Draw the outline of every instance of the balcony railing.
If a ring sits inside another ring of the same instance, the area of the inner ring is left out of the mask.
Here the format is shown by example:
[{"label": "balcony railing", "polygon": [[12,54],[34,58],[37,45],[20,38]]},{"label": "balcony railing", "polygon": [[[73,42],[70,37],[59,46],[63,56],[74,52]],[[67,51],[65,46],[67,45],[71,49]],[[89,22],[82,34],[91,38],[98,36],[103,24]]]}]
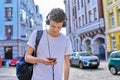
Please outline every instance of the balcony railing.
[{"label": "balcony railing", "polygon": [[12,0],[5,0],[5,3],[12,3]]},{"label": "balcony railing", "polygon": [[5,21],[12,21],[12,17],[7,17],[9,18],[5,18]]},{"label": "balcony railing", "polygon": [[82,33],[94,30],[100,28],[105,27],[104,24],[104,20],[105,19],[101,18],[95,22],[88,24],[84,25],[84,26],[79,28],[77,31],[77,33]]}]

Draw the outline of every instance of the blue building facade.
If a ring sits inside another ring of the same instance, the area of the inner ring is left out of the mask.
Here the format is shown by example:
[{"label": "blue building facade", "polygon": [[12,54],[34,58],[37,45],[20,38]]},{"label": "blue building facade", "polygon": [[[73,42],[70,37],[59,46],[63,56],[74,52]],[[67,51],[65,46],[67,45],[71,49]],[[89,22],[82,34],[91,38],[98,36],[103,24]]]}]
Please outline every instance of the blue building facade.
[{"label": "blue building facade", "polygon": [[22,56],[24,54],[26,46],[26,43],[32,31],[36,29],[42,29],[42,16],[39,12],[39,8],[38,6],[34,4],[34,0],[1,0],[0,3],[1,7],[0,8],[1,15],[0,16],[0,53],[2,56],[2,58],[7,59],[11,59],[18,56]]}]

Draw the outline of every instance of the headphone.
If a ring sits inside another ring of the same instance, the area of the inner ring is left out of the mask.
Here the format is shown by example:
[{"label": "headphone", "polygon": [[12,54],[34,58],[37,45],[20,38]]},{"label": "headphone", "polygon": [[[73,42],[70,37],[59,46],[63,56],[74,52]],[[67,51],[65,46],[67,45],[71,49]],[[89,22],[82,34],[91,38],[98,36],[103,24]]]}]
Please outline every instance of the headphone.
[{"label": "headphone", "polygon": [[[46,17],[46,24],[49,25],[50,23],[49,15],[50,15],[49,13]],[[66,18],[62,26],[62,27],[66,27],[66,24],[67,18]]]}]

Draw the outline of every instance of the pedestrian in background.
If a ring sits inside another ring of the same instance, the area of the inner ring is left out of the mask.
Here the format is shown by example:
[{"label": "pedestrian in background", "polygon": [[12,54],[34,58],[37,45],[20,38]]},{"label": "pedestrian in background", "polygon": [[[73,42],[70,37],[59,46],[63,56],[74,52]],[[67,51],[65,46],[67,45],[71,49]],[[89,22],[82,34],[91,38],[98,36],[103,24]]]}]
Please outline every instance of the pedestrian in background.
[{"label": "pedestrian in background", "polygon": [[32,54],[32,53],[35,49],[35,44],[36,34],[37,30],[33,31],[27,43],[28,45],[25,55],[25,61],[31,63],[35,64],[36,63],[36,65],[34,65],[33,71],[32,80],[68,80],[69,76],[69,69],[70,65],[69,60],[69,56],[72,52],[71,42],[70,41],[69,37],[61,33],[60,32],[62,28],[66,26],[66,20],[67,20],[65,12],[62,9],[58,8],[53,8],[48,14],[46,18],[46,25],[50,25],[48,26],[50,27],[45,29],[47,30],[43,30],[43,34],[41,38],[40,42],[37,49],[37,57],[33,57]]}]

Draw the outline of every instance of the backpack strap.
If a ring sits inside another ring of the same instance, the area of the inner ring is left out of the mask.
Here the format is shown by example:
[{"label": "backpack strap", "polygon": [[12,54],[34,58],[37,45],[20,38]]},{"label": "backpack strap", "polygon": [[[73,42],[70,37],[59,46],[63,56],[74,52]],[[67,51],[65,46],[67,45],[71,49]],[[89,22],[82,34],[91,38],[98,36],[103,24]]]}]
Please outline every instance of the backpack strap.
[{"label": "backpack strap", "polygon": [[37,49],[38,45],[43,33],[43,30],[38,30],[36,34],[36,35],[35,48],[34,55],[36,58],[37,54]]}]

